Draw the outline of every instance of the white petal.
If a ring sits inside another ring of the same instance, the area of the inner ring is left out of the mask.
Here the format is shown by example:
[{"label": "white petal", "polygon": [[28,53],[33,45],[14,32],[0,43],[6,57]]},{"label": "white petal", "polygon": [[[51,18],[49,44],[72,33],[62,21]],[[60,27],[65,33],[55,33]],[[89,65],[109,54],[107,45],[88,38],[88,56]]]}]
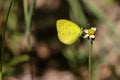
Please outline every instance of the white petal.
[{"label": "white petal", "polygon": [[86,29],[83,31],[86,33],[88,33],[88,30]]},{"label": "white petal", "polygon": [[91,38],[95,38],[95,35],[90,35],[89,37]]},{"label": "white petal", "polygon": [[87,34],[83,37],[86,38],[90,35],[88,34]]},{"label": "white petal", "polygon": [[96,28],[94,27],[90,28],[95,31],[96,31]]}]

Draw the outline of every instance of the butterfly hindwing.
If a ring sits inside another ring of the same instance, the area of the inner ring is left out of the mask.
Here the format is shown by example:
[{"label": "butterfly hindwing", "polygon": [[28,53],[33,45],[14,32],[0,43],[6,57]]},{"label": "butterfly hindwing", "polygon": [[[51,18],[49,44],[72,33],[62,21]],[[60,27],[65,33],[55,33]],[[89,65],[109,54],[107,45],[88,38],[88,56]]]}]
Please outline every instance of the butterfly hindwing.
[{"label": "butterfly hindwing", "polygon": [[72,22],[68,20],[62,19],[61,19],[57,21],[57,26],[58,36],[59,40],[65,44],[71,44],[75,42],[79,37],[82,33],[82,30],[79,26]]}]

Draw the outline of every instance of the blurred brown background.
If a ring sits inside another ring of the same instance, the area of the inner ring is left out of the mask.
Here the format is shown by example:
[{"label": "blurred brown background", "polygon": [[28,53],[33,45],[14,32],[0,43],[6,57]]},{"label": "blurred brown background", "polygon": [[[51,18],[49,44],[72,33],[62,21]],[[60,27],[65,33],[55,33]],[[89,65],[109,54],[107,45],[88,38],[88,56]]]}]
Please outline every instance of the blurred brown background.
[{"label": "blurred brown background", "polygon": [[[12,6],[11,10],[9,14],[8,22],[6,27],[7,27],[5,34],[5,40],[4,38],[5,44],[4,53],[2,53],[2,44],[3,30],[5,27],[5,23],[6,17],[9,7],[11,0],[0,0],[0,44],[1,52],[0,50],[1,58],[1,62],[0,60],[2,70],[0,72],[2,76],[2,80],[31,80],[32,76],[34,80],[87,80],[88,76],[88,56],[90,47],[88,41],[80,38],[73,44],[68,46],[63,44],[58,40],[56,26],[56,21],[59,19],[67,19],[73,21],[81,27],[85,28],[89,24],[97,27],[96,38],[93,45],[93,59],[92,63],[93,69],[93,80],[120,80],[120,42],[120,38],[119,34],[120,30],[120,0],[90,0],[92,1],[86,0],[36,0],[35,8],[33,11],[33,15],[31,20],[31,24],[29,32],[29,40],[25,33],[26,31],[26,25],[24,11],[25,6],[23,4],[25,3],[24,0],[14,0]],[[32,4],[32,0],[27,0],[28,10]]]}]

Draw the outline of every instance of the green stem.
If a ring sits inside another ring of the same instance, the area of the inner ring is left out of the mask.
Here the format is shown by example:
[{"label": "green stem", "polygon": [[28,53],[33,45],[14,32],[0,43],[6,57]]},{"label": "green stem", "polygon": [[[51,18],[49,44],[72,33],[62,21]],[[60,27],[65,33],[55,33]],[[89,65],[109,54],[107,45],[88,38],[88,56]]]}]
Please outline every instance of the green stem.
[{"label": "green stem", "polygon": [[[2,66],[4,59],[5,55],[4,57],[5,54],[4,53],[5,49],[4,51],[5,47],[5,33],[7,28],[7,24],[10,12],[13,2],[13,0],[12,0],[9,6],[8,13],[7,11],[7,16],[5,22],[5,24],[3,28],[2,37],[2,42],[1,55],[1,73],[2,71]],[[2,80],[2,76],[1,76],[1,80]],[[2,73],[0,74],[2,75]]]},{"label": "green stem", "polygon": [[[23,5],[24,3],[23,7],[24,5],[24,13],[25,19],[26,27],[25,31],[26,29],[25,33],[27,37],[28,45],[29,43],[30,28],[32,19],[32,17],[34,8],[36,0],[31,0],[30,9],[28,14],[28,9],[27,0],[23,0]],[[31,70],[31,74],[32,78],[31,76],[32,80],[34,80],[34,76],[33,65],[32,57],[30,58]]]},{"label": "green stem", "polygon": [[27,0],[23,0],[24,12],[25,23],[27,24],[29,15],[28,14],[28,5]]},{"label": "green stem", "polygon": [[92,80],[92,47],[93,43],[91,39],[90,41],[90,47],[89,60],[89,80]]},{"label": "green stem", "polygon": [[[36,0],[32,0],[30,7],[28,18],[26,14],[26,17],[27,19],[25,20],[27,21],[26,24],[26,31],[25,31],[27,36],[29,36],[30,32],[30,28],[32,19],[33,12]],[[27,11],[26,10],[26,12],[27,12]]]}]

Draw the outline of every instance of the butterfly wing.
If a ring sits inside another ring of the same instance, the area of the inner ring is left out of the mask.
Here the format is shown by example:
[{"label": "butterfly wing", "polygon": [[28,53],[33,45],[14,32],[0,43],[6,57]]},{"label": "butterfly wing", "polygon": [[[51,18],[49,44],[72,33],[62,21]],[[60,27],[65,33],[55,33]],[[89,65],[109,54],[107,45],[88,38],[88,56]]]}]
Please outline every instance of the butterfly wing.
[{"label": "butterfly wing", "polygon": [[79,26],[72,22],[68,20],[62,19],[61,19],[57,21],[57,27],[58,37],[61,42],[65,44],[71,44],[75,42],[79,37],[82,33],[82,30]]}]

